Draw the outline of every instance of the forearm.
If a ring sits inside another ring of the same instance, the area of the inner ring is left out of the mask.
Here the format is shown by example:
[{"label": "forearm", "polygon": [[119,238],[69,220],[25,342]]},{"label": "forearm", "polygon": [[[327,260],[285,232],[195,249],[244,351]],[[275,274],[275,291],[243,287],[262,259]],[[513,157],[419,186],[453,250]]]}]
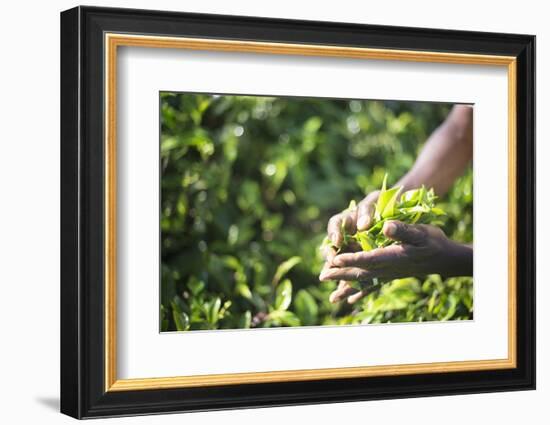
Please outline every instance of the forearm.
[{"label": "forearm", "polygon": [[463,173],[465,168],[471,160],[473,155],[473,110],[470,106],[456,105],[452,110],[447,118],[430,136],[412,168],[397,184],[401,186],[406,190],[424,185],[428,187],[433,187],[438,196],[444,195],[452,185],[455,180]]}]

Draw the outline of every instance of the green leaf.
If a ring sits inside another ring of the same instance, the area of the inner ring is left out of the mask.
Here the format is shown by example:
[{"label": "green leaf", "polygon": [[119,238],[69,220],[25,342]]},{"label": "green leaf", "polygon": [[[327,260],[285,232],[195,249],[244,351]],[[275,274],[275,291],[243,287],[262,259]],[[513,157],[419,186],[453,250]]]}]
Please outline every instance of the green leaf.
[{"label": "green leaf", "polygon": [[322,126],[322,122],[321,118],[317,116],[314,116],[310,118],[304,123],[303,129],[306,134],[316,133],[321,127]]},{"label": "green leaf", "polygon": [[226,300],[219,311],[218,316],[218,320],[224,318],[225,316],[232,304],[232,301],[230,300]]},{"label": "green leaf", "polygon": [[325,236],[319,248],[322,251],[324,251],[325,248],[330,247],[332,246],[332,242],[330,238],[327,236]]},{"label": "green leaf", "polygon": [[217,296],[214,301],[210,303],[207,307],[207,318],[208,322],[212,325],[214,325],[218,322],[221,305],[221,299]]},{"label": "green leaf", "polygon": [[278,266],[275,274],[272,281],[272,285],[277,285],[281,278],[288,273],[291,269],[302,261],[300,256],[294,256],[285,261]]},{"label": "green leaf", "polygon": [[408,306],[408,302],[405,300],[399,298],[392,294],[382,294],[374,303],[374,308],[379,311],[384,312],[395,310],[399,310],[404,309]]},{"label": "green leaf", "polygon": [[448,299],[449,303],[449,305],[448,310],[444,317],[439,320],[446,321],[450,319],[454,316],[458,302],[457,296],[453,293],[452,292]]},{"label": "green leaf", "polygon": [[275,304],[274,303],[275,310],[286,310],[289,306],[292,300],[292,282],[288,279],[284,279],[280,284],[277,289],[276,293]]},{"label": "green leaf", "polygon": [[428,302],[427,308],[429,313],[432,313],[434,308],[437,296],[437,291],[434,291]]},{"label": "green leaf", "polygon": [[164,154],[167,152],[180,146],[180,144],[177,138],[173,137],[168,137],[170,138],[163,139],[161,143],[161,153]]},{"label": "green leaf", "polygon": [[375,220],[380,220],[383,218],[388,217],[394,215],[395,205],[399,192],[403,187],[398,187],[390,189],[386,189],[387,183],[387,174],[385,174],[383,182],[376,205],[375,212]]},{"label": "green leaf", "polygon": [[343,212],[349,212],[353,211],[357,209],[357,204],[355,200],[351,200],[348,206],[348,208]]},{"label": "green leaf", "polygon": [[421,188],[417,188],[419,189],[415,189],[409,190],[403,193],[400,200],[401,206],[399,207],[404,208],[411,207],[416,205],[421,197]]},{"label": "green leaf", "polygon": [[195,276],[191,276],[187,283],[187,286],[193,295],[197,295],[202,292],[205,286],[205,284],[202,280],[198,280]]},{"label": "green leaf", "polygon": [[383,205],[383,209],[381,209],[381,217],[384,218],[392,217],[396,212],[395,205],[400,191],[403,187],[397,187],[387,190],[384,194],[384,200],[382,201]]},{"label": "green leaf", "polygon": [[246,283],[238,283],[236,286],[236,292],[242,296],[247,299],[251,299],[252,297],[252,293],[249,287]]},{"label": "green leaf", "polygon": [[318,307],[316,302],[312,295],[310,295],[307,291],[302,289],[303,290],[298,291],[294,299],[294,308],[300,320],[303,325],[313,325],[316,323],[318,316]]},{"label": "green leaf", "polygon": [[233,256],[228,255],[223,257],[222,256],[223,263],[228,267],[236,271],[238,271],[242,270],[242,266],[237,258]]},{"label": "green leaf", "polygon": [[174,296],[171,302],[172,309],[177,311],[180,312],[184,311],[186,308],[184,301],[178,296]]},{"label": "green leaf", "polygon": [[362,231],[364,232],[357,232],[355,235],[356,240],[360,244],[363,251],[369,251],[375,248],[375,241],[371,239],[368,232],[366,231]]},{"label": "green leaf", "polygon": [[[318,282],[318,275],[323,266],[323,257],[316,248],[326,234],[324,227],[331,216],[347,207],[350,200],[382,187],[386,193],[402,174],[411,167],[427,135],[449,113],[450,104],[389,103],[382,101],[243,96],[218,96],[162,92],[160,96],[161,203],[160,207],[161,279],[161,302],[164,307],[158,327],[175,332],[177,319],[181,330],[187,314],[191,330],[301,325],[343,325],[430,320],[439,320],[447,315],[452,304],[450,295],[455,293],[458,303],[450,320],[473,318],[473,281],[425,278],[417,280],[423,290],[393,290],[388,294],[382,290],[394,282],[381,280],[378,285],[368,285],[368,295],[353,307],[330,304],[329,297],[337,282]],[[473,173],[469,165],[464,175],[455,182],[436,210],[434,192],[420,187],[397,197],[392,215],[385,217],[382,209],[364,237],[347,230],[342,252],[382,247],[392,244],[380,231],[387,219],[436,225],[444,219],[444,230],[448,237],[460,243],[471,243],[473,238]],[[277,290],[285,278],[292,281],[292,301],[285,311],[274,310]],[[300,256],[302,262],[284,274],[274,277],[279,264],[294,256]],[[376,310],[376,301],[381,294],[388,302],[385,307],[405,305],[404,309]],[[222,300],[214,326],[206,318],[211,318],[217,296]],[[432,314],[428,311],[434,290],[440,294],[433,299]],[[318,316],[311,322],[315,308]]]},{"label": "green leaf", "polygon": [[245,329],[250,328],[252,316],[250,311],[247,310],[246,312],[239,317],[237,328],[241,329]]},{"label": "green leaf", "polygon": [[174,322],[178,331],[186,331],[190,328],[189,318],[187,314],[181,310],[176,302],[172,301],[171,306],[172,304],[172,314]]},{"label": "green leaf", "polygon": [[367,231],[370,236],[376,236],[381,231],[385,220],[380,220],[382,221],[379,221],[375,224],[370,227]]},{"label": "green leaf", "polygon": [[300,326],[301,323],[298,317],[293,313],[289,311],[276,310],[272,312],[268,315],[269,320],[273,321],[277,324],[281,324],[285,326]]},{"label": "green leaf", "polygon": [[386,173],[385,172],[382,185],[380,193],[383,194],[386,190],[387,184],[387,180],[388,174]]}]

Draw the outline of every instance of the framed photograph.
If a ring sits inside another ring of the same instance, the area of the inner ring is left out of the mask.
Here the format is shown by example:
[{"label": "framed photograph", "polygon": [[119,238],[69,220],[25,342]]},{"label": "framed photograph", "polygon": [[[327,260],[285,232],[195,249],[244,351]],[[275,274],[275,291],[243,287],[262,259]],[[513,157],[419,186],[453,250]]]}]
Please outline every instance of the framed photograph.
[{"label": "framed photograph", "polygon": [[119,9],[79,7],[61,13],[61,258],[61,412],[78,418],[533,389],[535,385],[535,36]]}]

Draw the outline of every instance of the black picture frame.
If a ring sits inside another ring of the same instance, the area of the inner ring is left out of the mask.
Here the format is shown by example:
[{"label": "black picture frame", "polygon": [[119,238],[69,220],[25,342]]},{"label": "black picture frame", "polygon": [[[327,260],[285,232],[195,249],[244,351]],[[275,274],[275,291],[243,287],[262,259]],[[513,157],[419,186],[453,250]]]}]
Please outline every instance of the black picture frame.
[{"label": "black picture frame", "polygon": [[[61,413],[80,418],[305,404],[534,389],[535,379],[535,37],[530,35],[474,32],[229,16],[123,9],[77,7],[61,13]],[[104,148],[104,36],[106,32],[150,34],[172,36],[374,48],[513,56],[517,58],[517,312],[517,367],[513,369],[287,382],[131,391],[105,392],[104,291],[104,185],[105,181]]]}]

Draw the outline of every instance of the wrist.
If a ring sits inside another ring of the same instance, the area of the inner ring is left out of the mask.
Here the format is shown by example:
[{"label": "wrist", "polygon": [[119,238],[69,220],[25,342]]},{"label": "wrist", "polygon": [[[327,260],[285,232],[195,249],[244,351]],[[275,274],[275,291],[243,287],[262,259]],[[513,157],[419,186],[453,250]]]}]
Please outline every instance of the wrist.
[{"label": "wrist", "polygon": [[445,250],[444,254],[446,258],[442,263],[443,266],[440,274],[448,277],[469,276],[473,276],[473,249],[471,245],[463,244],[449,241],[449,245]]},{"label": "wrist", "polygon": [[406,174],[396,183],[395,187],[401,186],[402,188],[401,192],[403,193],[409,190],[415,189],[419,187],[423,184],[414,174],[411,169],[407,174]]}]

